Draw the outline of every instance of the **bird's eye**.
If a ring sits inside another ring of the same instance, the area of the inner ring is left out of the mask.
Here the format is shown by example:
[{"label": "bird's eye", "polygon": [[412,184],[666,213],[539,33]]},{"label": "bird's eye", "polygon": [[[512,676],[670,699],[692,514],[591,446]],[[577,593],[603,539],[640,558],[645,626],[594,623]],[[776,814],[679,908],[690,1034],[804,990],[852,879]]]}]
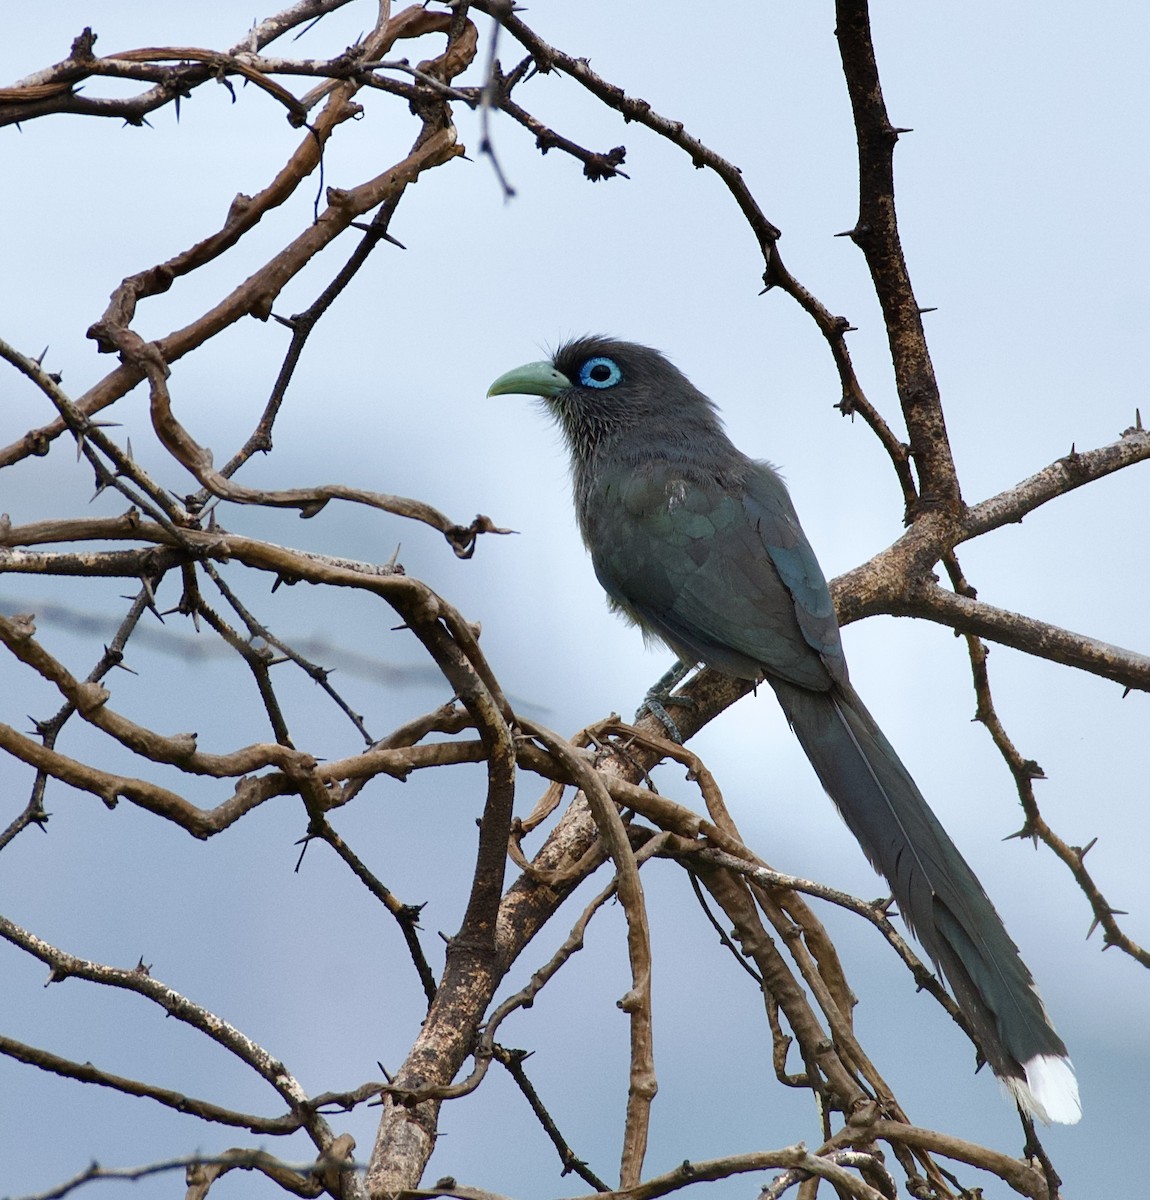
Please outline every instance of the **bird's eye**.
[{"label": "bird's eye", "polygon": [[610,358],[601,356],[588,359],[581,366],[579,370],[579,382],[582,386],[600,389],[610,388],[620,382],[622,378],[622,372],[616,362]]}]

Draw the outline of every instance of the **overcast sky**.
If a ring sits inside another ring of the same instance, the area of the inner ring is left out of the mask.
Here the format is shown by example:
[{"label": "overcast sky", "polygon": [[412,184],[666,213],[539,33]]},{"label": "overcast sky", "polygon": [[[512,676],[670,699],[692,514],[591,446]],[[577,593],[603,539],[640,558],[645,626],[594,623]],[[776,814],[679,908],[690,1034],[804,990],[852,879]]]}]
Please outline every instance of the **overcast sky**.
[{"label": "overcast sky", "polygon": [[[435,532],[382,514],[330,506],[316,519],[225,509],[223,525],[287,544],[381,562],[401,543],[403,565],[482,625],[484,650],[515,704],[564,733],[635,704],[670,660],[609,614],[577,537],[559,437],[528,400],[483,397],[495,376],[576,334],[597,330],[661,347],[721,407],[736,443],[781,467],[828,577],[851,568],[899,536],[902,500],[884,455],[865,425],[840,418],[834,365],[817,330],[783,294],[762,295],[757,247],[716,178],[555,74],[533,80],[516,98],[561,131],[595,150],[626,144],[628,179],[588,184],[577,164],[497,115],[491,131],[517,197],[505,203],[465,107],[454,110],[471,157],[430,173],[405,199],[391,229],[408,249],[381,248],[312,337],[277,429],[275,453],[246,467],[243,482],[282,487],[335,481],[422,498],[465,523],[478,511],[517,531],[458,562]],[[1139,5],[876,4],[875,35],[888,110],[901,127],[895,177],[902,238],[927,327],[966,500],[985,499],[1069,451],[1110,443],[1149,406],[1145,382],[1150,14]],[[70,952],[125,966],[136,962],[251,1033],[316,1090],[351,1086],[399,1063],[420,1018],[420,998],[393,929],[323,852],[294,873],[303,816],[286,801],[203,846],[125,804],[110,814],[94,798],[54,786],[48,836],[30,829],[4,853],[0,911]],[[899,418],[881,319],[850,229],[858,201],[853,136],[828,4],[532,2],[526,21],[737,163],[782,238],[787,265],[833,311],[851,318],[850,347],[866,393],[893,422]],[[1150,1067],[1147,973],[1093,936],[1088,905],[1050,853],[1007,838],[1022,821],[1010,780],[974,712],[964,645],[940,626],[876,618],[844,632],[854,682],[992,896],[1033,971],[1080,1073],[1085,1119],[1046,1137],[1069,1196],[1130,1194],[1129,1153],[1145,1139],[1137,1099]],[[83,336],[122,277],[167,258],[219,226],[235,193],[259,190],[300,140],[265,94],[208,85],[143,128],[58,115],[0,131],[7,184],[0,192],[0,337],[45,361],[75,397],[112,367]],[[809,1101],[774,1084],[759,999],[694,912],[676,867],[644,870],[656,951],[656,1047],[660,1081],[648,1168],[818,1137]],[[1146,695],[994,647],[991,683],[1010,736],[1048,775],[1037,794],[1048,821],[1073,845],[1100,838],[1088,862],[1132,937],[1150,942]],[[1150,476],[1144,465],[1065,497],[960,554],[984,600],[1146,653]],[[506,1042],[536,1050],[536,1081],[578,1153],[612,1178],[626,1089],[626,1026],[614,1003],[627,987],[621,916],[608,911],[553,993],[506,1026]],[[1018,1154],[1017,1121],[960,1036],[865,927],[828,913],[860,1002],[859,1028],[913,1120]],[[103,1068],[270,1113],[275,1102],[243,1072],[147,1005],[73,982],[43,990],[43,968],[0,945],[1,1031]],[[874,897],[883,890],[820,790],[769,695],[741,702],[695,740],[749,842],[773,865]],[[118,1166],[251,1141],[0,1059],[0,1196],[47,1188],[97,1158]],[[404,901],[430,901],[424,927],[454,933],[465,896],[481,773],[458,770],[454,792],[441,779],[375,784],[339,825]],[[279,633],[340,657],[342,685],[377,735],[448,698],[413,643],[375,603],[238,581]],[[61,59],[85,24],[98,33],[97,53],[153,45],[228,47],[245,32],[234,5],[54,1],[5,13],[0,85]],[[575,1193],[505,1079],[492,1075],[480,1096],[450,1107],[429,1174],[524,1197]],[[288,341],[281,326],[248,321],[173,368],[171,390],[180,417],[222,463],[256,421]],[[215,751],[266,736],[255,715],[221,701],[250,687],[228,660],[173,657],[163,642],[133,651],[140,675],[113,679],[116,706],[167,731],[194,728]],[[204,311],[305,225],[316,190],[311,182],[238,250],[141,307],[134,328],[158,337]],[[116,623],[123,583],[72,585],[1,576],[0,610],[40,610],[43,641],[79,675],[91,668],[101,641],[50,615],[49,601]],[[121,509],[113,496],[86,507],[92,480],[62,439],[49,455],[0,474],[0,507],[15,521]],[[404,155],[416,128],[401,101],[362,93],[369,124],[332,141],[325,183],[352,186]],[[304,681],[287,689],[302,739],[332,755],[355,750],[355,735]],[[179,492],[193,487],[156,445],[140,389],[112,410],[141,461]],[[57,699],[0,658],[0,719],[20,727],[55,710]],[[331,57],[372,22],[369,3],[352,4],[279,54]],[[47,420],[44,401],[9,370],[0,373],[0,444]],[[349,235],[284,290],[277,312],[303,310],[355,245]],[[0,826],[25,804],[28,772],[0,762]],[[528,1130],[515,1161],[490,1153],[508,1111]],[[179,1181],[98,1185],[100,1197],[176,1195]],[[566,911],[510,982],[519,987],[567,931]],[[370,1152],[374,1109],[336,1121]],[[270,1195],[269,1187],[231,1175],[221,1196]],[[707,1196],[750,1196],[761,1180],[715,1185]],[[693,804],[681,773],[663,771],[661,787]],[[78,728],[65,749],[105,753]],[[207,786],[191,795],[207,806],[224,794]],[[946,1079],[923,1077],[926,1056]]]}]

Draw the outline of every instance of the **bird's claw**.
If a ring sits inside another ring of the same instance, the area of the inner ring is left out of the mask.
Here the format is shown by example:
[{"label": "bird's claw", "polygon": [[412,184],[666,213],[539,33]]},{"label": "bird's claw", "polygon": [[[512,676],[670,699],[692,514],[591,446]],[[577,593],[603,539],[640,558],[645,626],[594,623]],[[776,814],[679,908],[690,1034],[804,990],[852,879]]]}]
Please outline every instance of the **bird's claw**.
[{"label": "bird's claw", "polygon": [[636,713],[636,722],[648,713],[661,723],[671,739],[682,746],[684,739],[678,726],[667,710],[667,705],[671,704],[690,709],[697,707],[696,702],[690,697],[671,694],[673,688],[685,678],[693,668],[692,664],[679,662],[666,672],[663,676],[648,692]]}]

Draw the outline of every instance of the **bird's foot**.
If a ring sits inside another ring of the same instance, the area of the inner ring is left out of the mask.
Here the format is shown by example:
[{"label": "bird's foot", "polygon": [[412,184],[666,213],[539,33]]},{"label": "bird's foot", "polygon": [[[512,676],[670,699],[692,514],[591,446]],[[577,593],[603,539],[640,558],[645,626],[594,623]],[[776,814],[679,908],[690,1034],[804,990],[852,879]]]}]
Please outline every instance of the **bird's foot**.
[{"label": "bird's foot", "polygon": [[667,671],[647,693],[635,717],[636,722],[647,714],[654,716],[663,726],[671,740],[683,745],[684,738],[678,726],[667,710],[667,705],[676,705],[687,709],[696,707],[695,701],[691,697],[672,695],[672,691],[694,668],[694,664],[686,663],[680,661]]}]

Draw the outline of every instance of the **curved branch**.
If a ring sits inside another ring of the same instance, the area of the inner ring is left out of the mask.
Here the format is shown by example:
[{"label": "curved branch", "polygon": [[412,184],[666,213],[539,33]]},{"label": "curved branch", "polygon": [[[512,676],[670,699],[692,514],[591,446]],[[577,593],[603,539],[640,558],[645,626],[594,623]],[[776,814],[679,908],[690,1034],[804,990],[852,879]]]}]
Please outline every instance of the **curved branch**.
[{"label": "curved branch", "polygon": [[[54,113],[70,113],[106,117],[118,117],[133,125],[143,125],[147,115],[168,104],[190,96],[193,89],[217,77],[216,69],[204,62],[170,68],[163,72],[157,85],[140,95],[126,98],[90,98],[75,94],[72,86],[101,71],[92,50],[97,36],[87,27],[73,42],[68,59],[30,75],[11,87],[0,88],[0,126],[30,120]],[[296,27],[313,21],[348,4],[351,0],[300,0],[282,11],[253,25],[242,40],[225,53],[227,57],[254,52]]]},{"label": "curved branch", "polygon": [[[347,80],[336,83],[326,109],[279,175],[256,198],[238,197],[222,229],[169,261],[123,280],[102,318],[88,332],[104,352],[120,351],[125,361],[75,402],[78,411],[89,416],[113,403],[143,379],[146,365],[135,358],[144,342],[128,328],[139,299],[165,291],[177,277],[202,265],[233,245],[270,208],[280,204],[320,162],[323,144],[332,128],[358,113],[351,99],[361,84]],[[245,315],[253,314],[265,320],[278,293],[311,259],[360,216],[403,189],[425,170],[440,165],[463,153],[451,125],[425,130],[405,160],[356,188],[328,191],[328,207],[305,231],[204,316],[154,343],[161,359],[169,365]],[[401,14],[392,22],[386,22],[387,5],[382,5],[381,22],[358,50],[368,60],[377,57],[397,38],[427,31],[432,14]],[[0,468],[33,454],[45,454],[51,441],[65,429],[59,419],[0,451]]]},{"label": "curved branch", "polygon": [[1046,777],[1037,763],[1023,757],[1007,733],[996,710],[989,682],[988,651],[982,640],[972,635],[966,636],[977,703],[976,719],[985,726],[1012,775],[1025,816],[1023,828],[1014,836],[1040,839],[1068,867],[1092,909],[1095,920],[1087,936],[1099,925],[1103,928],[1106,946],[1116,946],[1145,967],[1150,967],[1150,953],[1131,938],[1120,927],[1116,919],[1119,911],[1109,903],[1085,865],[1086,855],[1098,839],[1094,839],[1085,846],[1071,846],[1055,833],[1043,817],[1038,805],[1033,782]]},{"label": "curved branch", "polygon": [[[777,246],[782,232],[766,217],[747,184],[741,169],[688,132],[683,123],[657,113],[647,101],[633,97],[592,70],[587,59],[568,55],[546,42],[520,19],[509,0],[474,0],[472,6],[499,21],[532,55],[541,73],[557,69],[572,77],[607,106],[620,113],[626,121],[639,123],[685,152],[695,167],[713,170],[730,193],[755,238],[764,262],[764,290],[778,287],[792,297],[814,321],[828,343],[842,386],[841,410],[845,416],[857,412],[877,436],[890,457],[901,486],[908,514],[918,498],[908,461],[908,450],[867,398],[855,372],[844,334],[852,328],[848,319],[835,315],[787,270]],[[544,153],[554,143],[545,138],[537,142]],[[610,153],[622,161],[626,149],[618,147]],[[522,111],[510,114],[523,123]],[[603,177],[588,170],[589,179]]]},{"label": "curved branch", "polygon": [[620,1182],[626,1187],[636,1185],[641,1177],[648,1137],[651,1105],[657,1090],[653,1049],[651,980],[652,960],[646,906],[636,858],[622,820],[604,780],[581,753],[563,739],[543,727],[520,718],[520,725],[564,765],[588,801],[602,840],[616,868],[616,888],[626,916],[632,987],[618,1005],[629,1016],[631,1036],[631,1067]]},{"label": "curved branch", "polygon": [[772,244],[782,233],[764,215],[737,166],[714,151],[687,131],[682,122],[660,115],[644,100],[628,96],[623,89],[611,83],[592,70],[587,59],[570,55],[550,45],[522,21],[510,0],[473,0],[471,7],[486,13],[496,20],[532,54],[541,73],[557,69],[573,78],[597,98],[629,120],[650,128],[688,153],[695,167],[708,167],[716,172],[733,195],[749,226],[761,245]]},{"label": "curved branch", "polygon": [[854,1139],[865,1145],[875,1138],[904,1145],[965,1163],[996,1175],[1018,1193],[1034,1200],[1050,1200],[1050,1193],[1043,1175],[1025,1162],[985,1147],[951,1135],[894,1121],[880,1119],[867,1127],[865,1136]]},{"label": "curved branch", "polygon": [[[0,1034],[0,1053],[12,1059],[67,1078],[108,1088],[132,1096],[153,1100],[165,1107],[215,1123],[247,1129],[251,1132],[272,1135],[284,1135],[296,1132],[305,1122],[297,1110],[278,1117],[267,1118],[237,1111],[166,1088],[159,1087],[102,1070],[89,1062],[80,1063]],[[378,1090],[377,1085],[369,1094],[374,1095]]]},{"label": "curved branch", "polygon": [[961,493],[947,434],[937,382],[922,325],[922,313],[914,294],[899,237],[894,197],[893,152],[900,130],[893,127],[886,112],[871,35],[867,0],[837,0],[835,30],[854,117],[859,157],[859,218],[849,235],[864,253],[885,321],[899,396],[921,487],[915,513],[925,507],[956,511],[961,503]]},{"label": "curved branch", "polygon": [[1095,480],[1150,458],[1150,431],[1143,429],[1139,419],[1136,425],[1123,431],[1118,442],[1081,452],[1072,447],[1070,453],[1014,486],[967,509],[961,519],[963,533],[960,540],[969,540],[1008,524],[1021,522],[1024,517],[1046,503]]},{"label": "curved branch", "polygon": [[280,1061],[224,1019],[195,1003],[149,974],[145,968],[125,969],[94,962],[66,953],[0,915],[0,937],[49,966],[51,970],[49,982],[55,983],[73,977],[136,993],[155,1003],[172,1017],[202,1033],[250,1067],[282,1097],[293,1111],[302,1115],[302,1124],[317,1147],[323,1150],[334,1141],[334,1135],[324,1118],[312,1110],[306,1092]]},{"label": "curved branch", "polygon": [[108,707],[110,692],[99,682],[78,680],[34,639],[35,627],[30,618],[11,619],[0,614],[0,640],[15,657],[53,684],[82,718],[109,735],[133,752],[153,762],[172,764],[189,773],[217,777],[233,777],[248,774],[274,765],[289,773],[314,769],[316,760],[287,746],[274,743],[253,744],[225,755],[206,754],[198,750],[195,734],[162,735],[127,718]]},{"label": "curved branch", "polygon": [[925,583],[915,589],[906,600],[894,602],[889,610],[894,615],[919,617],[938,622],[960,632],[984,637],[1027,653],[1110,679],[1130,689],[1150,691],[1150,656],[1128,650],[952,592],[934,583]]}]

